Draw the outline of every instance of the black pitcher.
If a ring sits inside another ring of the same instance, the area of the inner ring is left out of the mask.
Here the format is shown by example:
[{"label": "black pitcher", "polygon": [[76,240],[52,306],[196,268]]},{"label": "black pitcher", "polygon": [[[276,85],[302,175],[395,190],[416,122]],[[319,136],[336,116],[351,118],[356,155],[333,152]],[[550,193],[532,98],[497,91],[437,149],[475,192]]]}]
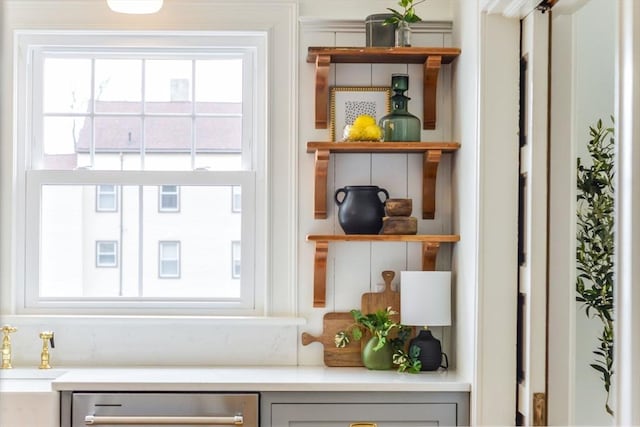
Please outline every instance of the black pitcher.
[{"label": "black pitcher", "polygon": [[[384,203],[389,197],[387,190],[374,186],[346,186],[336,191],[334,198],[339,207],[338,212],[338,219],[341,226],[346,234],[378,234],[382,226],[382,219],[384,215]],[[384,193],[385,199],[381,201],[379,195],[380,192]],[[342,192],[344,196],[340,201],[339,196]]]}]

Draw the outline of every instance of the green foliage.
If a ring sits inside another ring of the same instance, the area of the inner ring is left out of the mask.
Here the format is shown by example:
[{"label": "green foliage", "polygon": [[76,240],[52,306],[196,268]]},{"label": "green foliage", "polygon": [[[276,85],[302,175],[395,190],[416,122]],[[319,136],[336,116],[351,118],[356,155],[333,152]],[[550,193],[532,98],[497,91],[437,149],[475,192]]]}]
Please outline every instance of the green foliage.
[{"label": "green foliage", "polygon": [[420,348],[414,345],[409,348],[409,353],[404,352],[402,349],[398,349],[394,352],[393,357],[393,363],[398,366],[398,372],[405,372],[416,373],[420,372],[422,366],[421,362],[418,358],[420,353]]},{"label": "green foliage", "polygon": [[360,310],[354,309],[350,311],[356,322],[346,331],[341,331],[336,334],[334,338],[337,347],[342,348],[349,344],[350,340],[348,332],[350,330],[352,337],[355,341],[359,341],[363,335],[362,327],[368,331],[379,339],[373,350],[377,351],[383,347],[387,342],[387,338],[390,332],[395,328],[401,329],[401,325],[391,320],[390,316],[397,313],[388,306],[386,310],[378,310],[377,312],[364,315]]},{"label": "green foliage", "polygon": [[614,158],[614,131],[612,127],[603,127],[602,120],[598,120],[596,127],[590,127],[590,140],[587,145],[592,165],[586,166],[578,157],[577,162],[577,249],[576,253],[578,274],[576,283],[577,301],[583,303],[587,317],[600,319],[603,325],[602,334],[598,337],[599,345],[594,351],[595,361],[590,366],[601,374],[607,396],[605,408],[609,414],[614,415],[608,401],[613,373],[613,314],[614,228],[614,172],[613,168]]},{"label": "green foliage", "polygon": [[[334,336],[334,340],[336,347],[343,348],[351,342],[351,339],[358,341],[364,336],[363,328],[379,339],[372,351],[379,351],[388,341],[390,344],[394,353],[393,358],[393,363],[399,366],[398,371],[402,372],[406,371],[414,373],[420,371],[421,364],[417,358],[420,350],[417,348],[408,355],[404,351],[404,346],[411,334],[413,328],[394,322],[390,316],[397,313],[387,306],[386,310],[378,310],[377,312],[364,315],[360,310],[354,309],[350,311],[356,322],[344,331],[340,331]],[[389,335],[393,329],[397,329],[397,336],[389,339]]]},{"label": "green foliage", "polygon": [[403,8],[402,12],[392,8],[386,8],[394,15],[384,21],[384,25],[388,25],[392,24],[396,25],[402,21],[410,23],[418,22],[422,20],[415,12],[415,6],[427,0],[419,0],[414,3],[414,0],[399,0],[398,5]]}]

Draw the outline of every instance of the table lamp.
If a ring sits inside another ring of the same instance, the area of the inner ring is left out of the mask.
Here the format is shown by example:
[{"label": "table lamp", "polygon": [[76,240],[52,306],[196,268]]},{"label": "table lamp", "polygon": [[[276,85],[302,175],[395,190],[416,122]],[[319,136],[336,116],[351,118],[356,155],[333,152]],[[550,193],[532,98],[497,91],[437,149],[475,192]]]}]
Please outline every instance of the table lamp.
[{"label": "table lamp", "polygon": [[416,345],[420,350],[418,357],[422,364],[421,371],[431,371],[436,370],[441,366],[442,358],[441,342],[434,337],[428,327],[433,326],[447,326],[451,324],[451,272],[439,271],[401,271],[400,285],[401,307],[401,321],[403,325],[423,327],[417,336],[410,341],[409,348]]}]

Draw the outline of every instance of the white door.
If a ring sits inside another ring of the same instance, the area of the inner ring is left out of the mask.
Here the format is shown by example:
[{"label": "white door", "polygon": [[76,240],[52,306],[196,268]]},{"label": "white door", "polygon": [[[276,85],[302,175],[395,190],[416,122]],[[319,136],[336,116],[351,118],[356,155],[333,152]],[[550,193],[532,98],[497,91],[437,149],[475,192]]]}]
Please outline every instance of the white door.
[{"label": "white door", "polygon": [[547,293],[547,212],[548,102],[548,36],[549,14],[534,10],[521,20],[520,160],[519,230],[518,321],[518,357],[517,412],[516,421],[518,425],[546,425]]}]

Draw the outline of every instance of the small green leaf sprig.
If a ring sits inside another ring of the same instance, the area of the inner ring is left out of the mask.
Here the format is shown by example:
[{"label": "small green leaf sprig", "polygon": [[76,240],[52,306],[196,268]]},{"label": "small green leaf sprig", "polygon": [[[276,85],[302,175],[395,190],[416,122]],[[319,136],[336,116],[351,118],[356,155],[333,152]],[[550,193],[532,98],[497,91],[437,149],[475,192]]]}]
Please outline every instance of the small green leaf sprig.
[{"label": "small green leaf sprig", "polygon": [[400,22],[414,23],[422,20],[415,12],[415,6],[426,1],[427,0],[421,0],[414,2],[414,0],[399,0],[398,5],[403,8],[403,11],[400,11],[393,8],[386,8],[391,12],[393,16],[388,18],[384,21],[384,25],[396,25]]}]

